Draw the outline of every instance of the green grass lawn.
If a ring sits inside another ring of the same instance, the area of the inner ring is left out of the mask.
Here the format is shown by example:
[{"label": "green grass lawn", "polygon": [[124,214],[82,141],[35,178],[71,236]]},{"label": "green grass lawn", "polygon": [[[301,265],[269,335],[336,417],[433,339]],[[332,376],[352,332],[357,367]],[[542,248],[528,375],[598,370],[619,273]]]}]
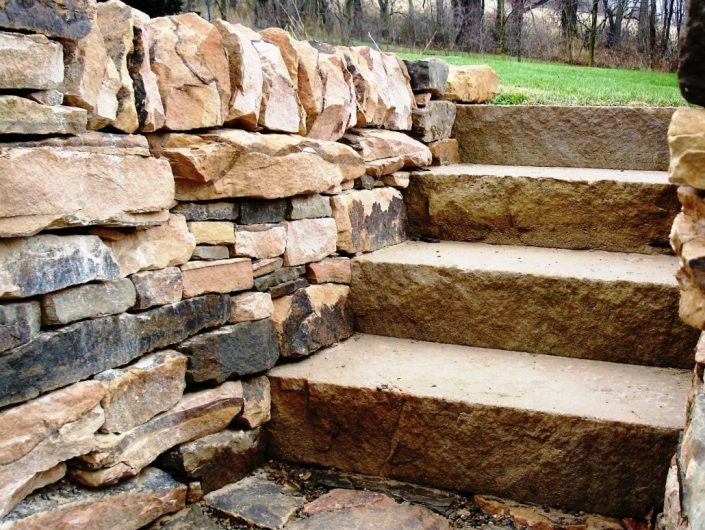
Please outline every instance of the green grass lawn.
[{"label": "green grass lawn", "polygon": [[475,64],[489,64],[498,73],[501,93],[493,102],[499,104],[533,104],[671,106],[682,106],[686,105],[679,92],[676,75],[671,73],[605,68],[594,68],[528,60],[518,62],[515,58],[493,55],[465,54],[446,55],[438,53],[421,54],[397,51],[398,55],[406,59],[438,57],[454,65]]}]

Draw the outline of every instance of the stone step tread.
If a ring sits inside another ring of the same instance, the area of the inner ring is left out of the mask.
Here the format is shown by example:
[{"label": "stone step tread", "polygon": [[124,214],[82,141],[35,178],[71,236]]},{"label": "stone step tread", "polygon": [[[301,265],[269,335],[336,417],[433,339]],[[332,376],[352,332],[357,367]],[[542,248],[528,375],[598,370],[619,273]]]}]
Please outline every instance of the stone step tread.
[{"label": "stone step tread", "polygon": [[433,167],[428,170],[412,172],[412,177],[416,175],[435,176],[492,176],[526,178],[537,178],[581,182],[616,181],[614,182],[654,185],[670,185],[668,179],[668,172],[664,171],[607,169],[595,168],[551,167],[477,164],[467,163]]},{"label": "stone step tread", "polygon": [[525,410],[541,413],[594,419],[601,421],[671,430],[681,429],[685,420],[685,410],[692,374],[686,370],[648,367],[537,354],[435,343],[362,334],[358,334],[345,342],[316,354],[299,363],[280,365],[269,373],[273,379],[302,379],[312,383],[397,393],[440,401]]},{"label": "stone step tread", "polygon": [[471,272],[490,272],[611,282],[622,281],[676,287],[675,275],[678,268],[678,260],[675,256],[638,254],[588,250],[572,250],[551,248],[448,241],[432,243],[410,241],[355,258],[355,261],[363,262],[453,268]]}]

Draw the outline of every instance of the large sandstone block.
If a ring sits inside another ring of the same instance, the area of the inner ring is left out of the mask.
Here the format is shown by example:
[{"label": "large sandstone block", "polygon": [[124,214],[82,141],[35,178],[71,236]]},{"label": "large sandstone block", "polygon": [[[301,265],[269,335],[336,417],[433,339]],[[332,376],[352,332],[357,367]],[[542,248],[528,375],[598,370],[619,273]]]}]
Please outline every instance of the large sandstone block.
[{"label": "large sandstone block", "polygon": [[487,103],[499,94],[499,84],[497,75],[491,67],[486,65],[466,65],[462,66],[450,65],[448,77],[443,96],[444,99],[465,103]]},{"label": "large sandstone block", "polygon": [[187,375],[189,383],[215,382],[220,383],[231,378],[237,378],[263,372],[274,366],[279,356],[274,326],[270,318],[225,326],[193,337],[177,346],[178,350],[185,354],[190,361]]},{"label": "large sandstone block", "polygon": [[0,89],[30,89],[47,90],[59,88],[64,81],[63,56],[63,48],[59,43],[51,41],[42,35],[26,35],[0,31]]},{"label": "large sandstone block", "polygon": [[0,27],[32,33],[40,33],[52,37],[72,40],[82,38],[87,34],[94,23],[96,11],[96,3],[92,0],[69,0],[58,2],[39,0],[6,0],[0,7]]},{"label": "large sandstone block", "polygon": [[457,139],[453,138],[448,138],[446,139],[430,143],[428,146],[432,154],[432,165],[439,166],[451,165],[460,163],[459,143]]},{"label": "large sandstone block", "polygon": [[249,197],[273,199],[303,194],[319,193],[344,182],[353,180],[365,172],[361,158],[349,147],[333,142],[326,142],[289,135],[251,133],[240,130],[223,129],[198,135],[173,134],[150,137],[152,151],[155,155],[169,160],[177,180],[177,199],[182,200],[206,200],[233,197]]},{"label": "large sandstone block", "polygon": [[0,413],[0,431],[2,435],[0,442],[0,518],[7,514],[11,509],[34,489],[50,482],[36,483],[37,476],[48,472],[64,461],[91,451],[95,444],[94,434],[103,422],[103,412],[99,404],[104,392],[101,382],[86,381],[65,388]]},{"label": "large sandstone block", "polygon": [[107,316],[124,312],[133,306],[136,300],[136,291],[131,281],[127,279],[122,279],[112,282],[99,283],[77,286],[56,292],[47,294],[42,297],[42,304],[43,322],[48,325],[67,324],[79,320]]},{"label": "large sandstone block", "polygon": [[133,10],[133,52],[128,58],[128,69],[134,85],[134,95],[140,130],[146,132],[152,132],[162,128],[165,121],[164,107],[158,85],[156,76],[151,67],[150,51],[152,44],[152,38],[149,28],[149,16],[137,10]]},{"label": "large sandstone block", "polygon": [[147,468],[136,477],[124,481],[114,487],[98,489],[79,487],[67,482],[63,482],[45,489],[26,499],[10,514],[0,522],[0,530],[25,530],[39,528],[89,528],[97,530],[111,530],[117,528],[128,530],[137,530],[164,514],[178,511],[185,506],[186,487],[173,479],[167,473],[155,468]]},{"label": "large sandstone block", "polygon": [[40,394],[87,378],[105,370],[128,363],[140,354],[138,327],[131,315],[121,315],[83,321],[52,331],[43,332],[26,344],[4,353],[0,358],[0,406],[21,402],[35,397]]},{"label": "large sandstone block", "polygon": [[271,317],[273,312],[273,308],[271,294],[252,291],[230,297],[230,311],[229,322],[234,323],[253,321]]},{"label": "large sandstone block", "polygon": [[184,217],[176,214],[170,214],[167,222],[163,225],[127,233],[114,230],[102,230],[98,232],[106,244],[112,251],[120,266],[120,274],[124,277],[143,270],[156,270],[179,265],[186,263],[190,258],[196,245],[195,238],[189,231]]},{"label": "large sandstone block", "polygon": [[234,224],[230,222],[220,221],[216,222],[212,221],[197,221],[188,223],[189,231],[194,235],[197,245],[204,244],[211,245],[235,244],[235,229]]},{"label": "large sandstone block", "polygon": [[675,186],[669,184],[665,172],[626,171],[570,168],[543,168],[478,165],[462,165],[434,168],[430,171],[412,173],[410,186],[404,195],[411,234],[457,241],[482,241],[492,244],[526,245],[559,248],[590,249],[651,254],[663,254],[669,251],[666,237],[679,206]]},{"label": "large sandstone block", "polygon": [[235,126],[239,125],[251,130],[257,129],[262,101],[263,76],[261,59],[251,42],[254,32],[239,24],[234,24],[218,19],[214,24],[221,35],[223,45],[228,52],[229,72],[232,91],[232,95],[225,120],[225,124]]},{"label": "large sandstone block", "polygon": [[461,161],[467,163],[499,165],[657,170],[667,170],[669,157],[665,139],[674,108],[605,107],[473,105],[458,105],[453,135],[460,143]]},{"label": "large sandstone block", "polygon": [[456,106],[453,102],[433,100],[429,102],[427,106],[421,109],[416,109],[412,111],[412,122],[411,135],[423,142],[428,143],[449,138],[451,134],[456,115]]},{"label": "large sandstone block", "polygon": [[337,250],[352,254],[363,252],[368,252],[400,243],[406,239],[406,212],[402,194],[394,188],[388,187],[383,187],[370,190],[352,190],[330,198],[337,229]]},{"label": "large sandstone block", "polygon": [[135,287],[136,293],[136,300],[135,309],[146,309],[153,306],[169,304],[182,300],[183,286],[181,271],[178,267],[169,267],[159,270],[136,273],[129,276]]},{"label": "large sandstone block", "polygon": [[415,100],[410,84],[410,79],[404,62],[391,53],[382,53],[382,59],[385,67],[386,77],[390,92],[393,110],[390,116],[382,125],[387,129],[405,131],[411,129],[412,125],[411,111],[416,107]]},{"label": "large sandstone block", "polygon": [[75,466],[69,470],[71,477],[83,484],[93,487],[115,483],[124,478],[137,475],[141,470],[152,462],[161,454],[172,447],[220,431],[226,427],[242,408],[242,385],[238,382],[228,382],[216,388],[187,394],[172,408],[130,431],[120,434],[96,434],[96,450],[72,461]]},{"label": "large sandstone block", "polygon": [[50,106],[41,104],[26,98],[10,95],[2,95],[0,99],[0,134],[35,135],[62,134],[77,134],[84,133],[86,129],[87,115],[85,110],[66,106]]},{"label": "large sandstone block", "polygon": [[199,481],[205,494],[242,479],[250,473],[264,461],[264,433],[259,429],[248,431],[226,430],[186,443],[172,449],[160,457],[159,463],[177,478],[185,482]]},{"label": "large sandstone block", "polygon": [[223,124],[228,112],[231,95],[228,56],[217,28],[193,12],[179,15],[152,19],[147,26],[151,39],[150,55],[152,70],[156,74],[165,114],[165,128],[172,130],[186,130],[219,126]]},{"label": "large sandstone block", "polygon": [[412,61],[404,61],[406,65],[410,78],[410,84],[414,92],[428,92],[437,96],[442,96],[445,91],[447,81],[449,73],[449,65],[445,61],[435,58]]},{"label": "large sandstone block", "polygon": [[344,54],[348,69],[351,73],[356,96],[357,108],[357,115],[356,122],[358,127],[373,126],[381,127],[386,123],[394,112],[394,106],[386,72],[382,53],[378,51],[365,46],[343,48],[339,50]]},{"label": "large sandstone block", "polygon": [[327,284],[315,285],[299,290],[292,295],[274,300],[274,322],[276,329],[280,352],[283,357],[303,357],[351,336],[353,331],[352,309],[349,298],[350,289],[347,285]]},{"label": "large sandstone block", "polygon": [[681,185],[685,184],[700,189],[705,189],[705,173],[703,169],[705,162],[705,109],[687,108],[675,110],[668,131],[668,142],[670,149],[669,179],[672,183]]},{"label": "large sandstone block", "polygon": [[211,294],[192,298],[139,313],[130,316],[135,320],[139,335],[139,341],[140,353],[145,353],[174,344],[178,343],[206,328],[221,326],[227,321],[229,312],[229,301],[227,296]]},{"label": "large sandstone block", "polygon": [[110,249],[96,236],[66,236],[40,235],[30,238],[21,238],[0,240],[0,298],[28,297],[95,280],[112,280],[119,277],[118,265]]},{"label": "large sandstone block", "polygon": [[278,225],[251,225],[244,227],[238,227],[235,236],[234,256],[244,256],[259,259],[271,258],[279,256],[284,253],[286,246],[286,237],[287,233],[285,227]]},{"label": "large sandstone block", "polygon": [[286,250],[284,254],[284,266],[290,267],[320,260],[335,252],[336,224],[334,220],[329,218],[322,219],[305,219],[286,222]]},{"label": "large sandstone block", "polygon": [[109,370],[96,375],[95,380],[102,382],[105,394],[100,402],[106,418],[101,428],[102,433],[119,433],[128,431],[146,422],[156,415],[174,406],[182,397],[186,384],[185,378],[187,358],[176,351],[167,350],[144,356],[128,367]]},{"label": "large sandstone block", "polygon": [[0,195],[6,198],[0,205],[0,236],[31,235],[44,229],[91,225],[132,226],[157,224],[165,221],[174,198],[173,176],[167,162],[150,157],[146,142],[143,137],[132,137],[124,140],[118,135],[91,133],[74,138],[12,144],[0,148]]},{"label": "large sandstone block", "polygon": [[308,136],[312,138],[335,141],[341,138],[347,129],[354,127],[357,123],[357,108],[355,88],[352,75],[348,70],[344,56],[340,54],[330,54],[320,52],[317,57],[319,77],[321,81],[322,98],[320,111],[314,115],[309,114],[309,129]]},{"label": "large sandstone block", "polygon": [[41,322],[41,309],[38,302],[30,301],[32,302],[22,302],[0,305],[0,352],[19,346],[28,342],[39,333]]},{"label": "large sandstone block", "polygon": [[327,283],[333,283],[350,284],[352,275],[351,268],[351,259],[344,257],[326,258],[319,262],[307,264],[306,269],[306,275],[308,280],[312,283],[318,284]]},{"label": "large sandstone block", "polygon": [[403,133],[394,131],[375,129],[353,129],[344,135],[341,141],[349,145],[360,154],[366,163],[368,175],[379,176],[392,173],[403,168],[415,168],[429,166],[432,161],[432,155],[427,146]]},{"label": "large sandstone block", "polygon": [[183,282],[183,296],[187,298],[206,293],[228,293],[250,289],[253,285],[253,276],[251,260],[247,258],[235,258],[231,259],[196,262],[189,262],[181,267]]},{"label": "large sandstone block", "polygon": [[705,520],[705,510],[702,505],[705,500],[705,464],[703,452],[703,445],[705,438],[705,396],[702,389],[702,382],[699,382],[690,410],[689,420],[682,439],[678,458],[682,475],[682,508],[694,529]]}]

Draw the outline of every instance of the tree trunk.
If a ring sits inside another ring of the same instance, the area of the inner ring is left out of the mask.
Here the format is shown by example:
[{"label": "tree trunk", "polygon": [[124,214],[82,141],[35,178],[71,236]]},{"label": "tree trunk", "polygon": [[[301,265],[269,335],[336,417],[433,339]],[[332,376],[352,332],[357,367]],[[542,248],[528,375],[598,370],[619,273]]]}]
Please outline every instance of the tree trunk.
[{"label": "tree trunk", "polygon": [[352,33],[355,38],[361,38],[364,36],[363,23],[363,17],[362,0],[353,0],[352,27]]},{"label": "tree trunk", "polygon": [[637,49],[640,53],[644,53],[648,50],[649,36],[649,0],[639,0],[639,10],[637,34]]},{"label": "tree trunk", "polygon": [[516,56],[520,62],[522,54],[522,48],[524,4],[524,0],[510,0],[511,4],[511,10],[508,16],[505,31],[506,52]]},{"label": "tree trunk", "polygon": [[592,8],[591,29],[590,35],[589,58],[589,66],[594,66],[594,59],[597,29],[598,4],[598,0],[593,0]]},{"label": "tree trunk", "polygon": [[455,43],[462,48],[477,51],[480,49],[484,12],[482,0],[453,0],[454,14],[458,30],[456,37]]},{"label": "tree trunk", "polygon": [[379,11],[380,19],[380,28],[379,28],[381,37],[385,39],[389,37],[390,23],[389,0],[378,0]]},{"label": "tree trunk", "polygon": [[505,8],[505,0],[497,0],[497,8],[495,20],[494,33],[495,39],[498,45],[498,49],[502,52],[506,51],[505,48],[505,19],[506,15]]}]

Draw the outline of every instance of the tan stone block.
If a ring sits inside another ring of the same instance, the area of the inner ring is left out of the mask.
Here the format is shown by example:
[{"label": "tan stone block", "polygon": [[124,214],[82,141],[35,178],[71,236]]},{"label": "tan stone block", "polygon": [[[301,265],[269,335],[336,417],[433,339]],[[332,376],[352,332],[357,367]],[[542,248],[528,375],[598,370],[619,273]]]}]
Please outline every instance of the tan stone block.
[{"label": "tan stone block", "polygon": [[325,53],[318,53],[318,68],[322,86],[322,98],[320,111],[312,118],[309,113],[309,137],[324,140],[337,140],[341,138],[347,129],[354,127],[357,123],[357,109],[355,89],[352,75],[348,70],[343,56]]},{"label": "tan stone block", "polygon": [[59,88],[64,81],[63,49],[60,43],[51,41],[43,35],[28,35],[0,31],[0,89],[32,89],[49,90]]},{"label": "tan stone block", "polygon": [[442,96],[443,99],[467,103],[484,103],[490,101],[499,94],[499,84],[497,75],[491,67],[486,65],[465,65],[461,66],[449,65],[449,72],[444,94]]},{"label": "tan stone block", "polygon": [[130,73],[135,81],[135,85],[140,87],[135,96],[135,102],[139,120],[140,131],[152,132],[162,128],[165,122],[164,108],[156,77],[151,67],[150,50],[152,46],[152,38],[149,28],[150,17],[137,10],[133,10],[134,51],[130,63]]},{"label": "tan stone block", "polygon": [[669,180],[675,184],[686,184],[699,189],[705,189],[705,109],[691,108],[685,108],[674,111],[668,131],[668,139],[670,150]]},{"label": "tan stone block", "polygon": [[106,433],[122,433],[137,427],[158,414],[173,407],[181,398],[186,385],[185,378],[187,357],[171,349],[146,355],[127,367],[109,370],[96,375],[95,379],[104,383],[105,395],[101,401],[106,420],[100,430]]},{"label": "tan stone block", "polygon": [[457,139],[445,139],[427,144],[432,154],[432,165],[437,166],[442,166],[456,164],[460,164],[459,145]]},{"label": "tan stone block", "polygon": [[226,244],[231,244],[235,243],[235,228],[233,223],[221,221],[197,221],[188,223],[189,231],[193,234],[197,244],[221,245]]},{"label": "tan stone block", "polygon": [[243,409],[240,415],[235,418],[234,424],[250,429],[256,428],[270,421],[271,417],[271,402],[270,383],[267,376],[260,376],[242,381],[243,387]]},{"label": "tan stone block", "polygon": [[328,218],[322,219],[307,219],[292,221],[285,223],[287,232],[286,249],[284,256],[284,266],[294,266],[320,260],[335,252],[336,226],[335,220]]},{"label": "tan stone block", "polygon": [[283,258],[270,258],[266,259],[257,260],[253,261],[253,274],[255,278],[268,274],[275,271],[283,266]]},{"label": "tan stone block", "polygon": [[245,227],[238,227],[235,236],[234,256],[244,256],[258,259],[273,258],[283,254],[286,247],[286,229],[280,225],[249,225]]},{"label": "tan stone block", "polygon": [[411,88],[409,75],[406,66],[402,60],[392,53],[383,53],[382,56],[393,109],[392,113],[383,125],[387,129],[403,131],[412,129],[412,111],[415,107],[415,99]]},{"label": "tan stone block", "polygon": [[146,309],[153,306],[164,305],[179,302],[182,298],[183,285],[181,271],[178,267],[168,267],[159,270],[136,273],[129,276],[135,287],[137,294],[137,300],[135,305],[135,309]]},{"label": "tan stone block", "polygon": [[[365,162],[371,162],[383,159],[401,158],[404,163],[402,167],[407,168],[421,167],[430,165],[432,160],[432,154],[427,146],[403,133],[394,131],[378,129],[355,129],[347,132],[341,140],[350,146],[361,155]],[[402,168],[395,168],[392,172]]]},{"label": "tan stone block", "polygon": [[206,293],[226,293],[250,289],[253,285],[253,276],[251,260],[246,258],[233,258],[233,259],[202,262],[191,262],[184,264],[181,268],[183,280],[183,297],[187,298]]},{"label": "tan stone block", "polygon": [[307,264],[306,269],[306,276],[309,281],[316,284],[329,283],[351,284],[351,262],[349,258],[328,258],[321,261]]},{"label": "tan stone block", "polygon": [[230,297],[230,313],[229,322],[234,323],[258,320],[271,317],[273,313],[273,307],[271,295],[269,293],[253,292],[248,292]]},{"label": "tan stone block", "polygon": [[410,172],[398,171],[389,175],[385,175],[381,178],[384,185],[394,187],[399,189],[403,189],[408,187],[410,183]]},{"label": "tan stone block", "polygon": [[10,95],[0,95],[0,134],[42,135],[51,134],[77,134],[84,133],[86,129],[87,115],[85,110],[66,106],[50,106],[41,104],[26,98]]}]

